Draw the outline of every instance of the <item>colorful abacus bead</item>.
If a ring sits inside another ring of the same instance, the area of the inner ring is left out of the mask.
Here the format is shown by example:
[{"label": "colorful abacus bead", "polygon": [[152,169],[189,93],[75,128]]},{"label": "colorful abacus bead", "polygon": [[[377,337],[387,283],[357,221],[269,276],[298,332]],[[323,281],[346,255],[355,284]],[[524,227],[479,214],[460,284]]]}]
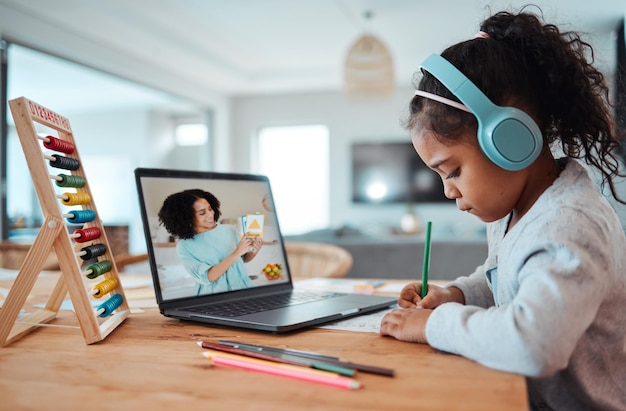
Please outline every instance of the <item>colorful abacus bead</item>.
[{"label": "colorful abacus bead", "polygon": [[96,244],[81,248],[77,255],[82,259],[86,261],[97,257],[105,254],[107,250],[106,246],[103,244]]},{"label": "colorful abacus bead", "polygon": [[80,243],[89,241],[95,239],[99,238],[102,234],[100,228],[96,227],[90,227],[88,228],[78,229],[73,232],[72,236],[76,242]]},{"label": "colorful abacus bead", "polygon": [[92,289],[92,293],[93,297],[97,298],[101,298],[101,297],[115,289],[119,283],[116,277],[110,277],[95,285]]},{"label": "colorful abacus bead", "polygon": [[47,136],[42,138],[44,146],[48,149],[69,154],[73,153],[75,149],[74,145],[69,142],[60,139],[56,137],[51,136]]},{"label": "colorful abacus bead", "polygon": [[123,301],[123,297],[119,294],[114,294],[105,302],[98,306],[96,313],[101,317],[105,317],[109,316],[112,312],[120,306]]},{"label": "colorful abacus bead", "polygon": [[86,223],[95,220],[96,215],[93,210],[73,210],[65,214],[66,220],[71,223],[76,224]]},{"label": "colorful abacus bead", "polygon": [[80,188],[85,187],[86,181],[83,177],[75,175],[59,174],[56,176],[50,176],[55,180],[55,184],[60,187],[67,187]]},{"label": "colorful abacus bead", "polygon": [[64,205],[68,206],[77,205],[83,205],[91,203],[91,198],[89,194],[85,192],[72,193],[66,192],[61,195],[56,196],[61,200]]},{"label": "colorful abacus bead", "polygon": [[90,265],[86,267],[86,269],[83,273],[87,278],[92,279],[96,278],[101,275],[111,271],[112,267],[112,262],[108,260],[104,260]]},{"label": "colorful abacus bead", "polygon": [[78,160],[67,157],[62,156],[55,154],[51,156],[45,156],[45,158],[49,160],[50,167],[65,169],[74,171],[80,169],[80,164]]}]

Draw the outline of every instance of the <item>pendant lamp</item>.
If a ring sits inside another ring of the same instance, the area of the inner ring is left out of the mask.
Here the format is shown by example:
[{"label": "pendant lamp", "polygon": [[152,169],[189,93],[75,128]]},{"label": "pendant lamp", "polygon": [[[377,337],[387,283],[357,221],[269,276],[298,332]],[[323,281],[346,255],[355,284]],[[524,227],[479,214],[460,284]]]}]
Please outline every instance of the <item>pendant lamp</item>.
[{"label": "pendant lamp", "polygon": [[370,34],[364,34],[350,48],[345,59],[344,72],[344,91],[350,97],[387,97],[392,94],[394,87],[393,61],[390,53],[381,40]]}]

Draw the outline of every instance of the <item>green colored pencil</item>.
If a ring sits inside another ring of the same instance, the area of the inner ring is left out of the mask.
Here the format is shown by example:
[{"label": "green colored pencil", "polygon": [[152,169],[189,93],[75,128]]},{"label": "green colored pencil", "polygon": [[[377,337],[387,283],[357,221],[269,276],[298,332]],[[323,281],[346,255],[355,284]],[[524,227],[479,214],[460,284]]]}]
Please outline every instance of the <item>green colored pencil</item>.
[{"label": "green colored pencil", "polygon": [[422,273],[421,299],[423,299],[426,295],[428,291],[428,274],[430,262],[430,256],[431,234],[432,222],[428,220],[426,227],[426,232],[424,254]]}]

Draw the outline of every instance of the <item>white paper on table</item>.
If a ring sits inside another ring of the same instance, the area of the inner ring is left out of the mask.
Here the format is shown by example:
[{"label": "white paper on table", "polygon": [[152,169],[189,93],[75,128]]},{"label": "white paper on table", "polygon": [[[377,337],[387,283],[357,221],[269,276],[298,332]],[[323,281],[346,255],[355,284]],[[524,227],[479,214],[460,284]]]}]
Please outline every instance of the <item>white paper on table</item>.
[{"label": "white paper on table", "polygon": [[343,320],[320,326],[319,328],[348,331],[380,333],[380,324],[383,316],[392,310],[398,308],[398,306],[395,307],[373,313],[361,315]]},{"label": "white paper on table", "polygon": [[[364,286],[369,285],[378,292],[394,292],[398,293],[407,283],[397,283],[386,284],[380,280],[347,279],[343,278],[336,279],[328,278],[311,278],[294,282],[296,288],[310,290],[320,290],[351,293],[360,292],[354,290],[362,290]],[[321,328],[348,331],[379,333],[381,320],[384,315],[393,309],[398,308],[397,304],[395,307],[372,313],[360,315],[319,326]]]}]

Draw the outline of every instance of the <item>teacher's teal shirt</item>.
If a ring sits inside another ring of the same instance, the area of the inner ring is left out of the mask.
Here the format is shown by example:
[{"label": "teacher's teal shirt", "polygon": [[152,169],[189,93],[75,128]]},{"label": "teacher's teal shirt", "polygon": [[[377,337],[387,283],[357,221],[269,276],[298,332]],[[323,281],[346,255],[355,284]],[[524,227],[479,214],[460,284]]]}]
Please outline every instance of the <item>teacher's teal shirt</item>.
[{"label": "teacher's teal shirt", "polygon": [[250,287],[252,284],[244,265],[243,259],[239,258],[215,281],[209,281],[207,272],[210,268],[223,260],[235,250],[240,239],[234,226],[218,224],[214,229],[203,233],[197,234],[192,238],[179,241],[176,247],[182,262],[187,271],[193,276],[197,283],[197,295],[203,294],[216,293]]}]

